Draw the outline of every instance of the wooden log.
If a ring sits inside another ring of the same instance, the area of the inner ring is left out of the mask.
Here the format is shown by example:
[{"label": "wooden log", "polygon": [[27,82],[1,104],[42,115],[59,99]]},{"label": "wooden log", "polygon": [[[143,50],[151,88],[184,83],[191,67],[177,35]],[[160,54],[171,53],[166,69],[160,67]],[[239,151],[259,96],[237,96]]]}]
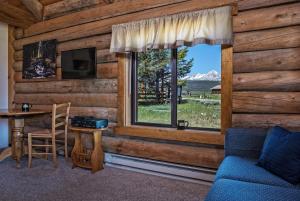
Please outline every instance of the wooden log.
[{"label": "wooden log", "polygon": [[97,50],[97,61],[98,65],[100,63],[105,63],[109,62],[109,63],[113,62],[117,62],[117,58],[115,53],[110,53],[110,50],[108,49],[103,49],[101,50]]},{"label": "wooden log", "polygon": [[112,63],[106,63],[98,64],[97,67],[97,78],[104,79],[113,79],[118,77],[118,63],[116,62]]},{"label": "wooden log", "polygon": [[[140,0],[138,1],[126,1],[114,3],[113,5],[109,5],[92,8],[93,9],[84,10],[80,12],[74,13],[42,22],[30,27],[30,28],[25,31],[25,36],[31,36],[47,32],[65,28],[95,21],[109,18],[117,16],[135,12],[149,8],[163,6],[175,1],[169,0],[165,0],[161,3],[150,1],[144,1]],[[46,29],[48,30],[40,30],[40,28]],[[187,1],[185,0],[176,0],[179,1]]]},{"label": "wooden log", "polygon": [[[21,60],[17,61],[16,61],[13,66],[15,71],[17,72],[21,72],[23,69],[23,61]],[[61,58],[62,57],[58,56],[57,55],[56,60],[57,67],[61,67]]]},{"label": "wooden log", "polygon": [[111,34],[105,34],[103,35],[99,35],[81,39],[68,41],[67,42],[59,43],[57,47],[57,52],[59,53],[63,51],[85,48],[95,47],[98,49],[106,49],[110,47],[111,38]]},{"label": "wooden log", "polygon": [[117,123],[118,121],[118,127],[125,127],[127,124],[127,118],[129,115],[127,111],[126,112],[126,108],[127,108],[129,100],[126,104],[126,91],[127,85],[126,80],[127,82],[126,75],[126,54],[122,53],[118,53],[117,58],[118,56],[118,118]]},{"label": "wooden log", "polygon": [[52,94],[25,94],[17,93],[15,96],[15,103],[28,103],[42,105],[50,105],[56,103],[58,103],[71,102],[73,106],[86,107],[108,107],[117,108],[117,93],[98,94],[94,93],[89,94],[85,93],[63,94],[54,93]]},{"label": "wooden log", "polygon": [[[105,51],[101,51],[101,50],[96,52],[97,56],[96,61],[97,64],[106,63],[113,63],[117,61],[116,55],[113,53],[114,54],[108,53]],[[62,59],[61,55],[57,55],[56,61],[58,62],[56,64],[58,68],[61,68],[62,66],[61,61],[61,57]]]},{"label": "wooden log", "polygon": [[62,0],[39,0],[44,6],[48,6],[47,5],[55,3],[60,1]]},{"label": "wooden log", "polygon": [[22,28],[16,28],[14,32],[14,37],[17,39],[19,39],[23,37],[24,31]]},{"label": "wooden log", "polygon": [[[6,14],[12,17],[13,18],[19,19],[26,20],[33,22],[37,22],[37,20],[31,13],[22,3],[17,0],[14,3],[13,0],[2,0],[0,1],[1,9],[0,7],[1,12]],[[27,19],[24,19],[25,18]]]},{"label": "wooden log", "polygon": [[30,12],[34,15],[37,20],[42,20],[43,18],[43,5],[37,0],[21,0],[21,1]]},{"label": "wooden log", "polygon": [[17,61],[19,61],[23,60],[23,51],[21,50],[17,51],[15,51],[14,55],[14,59]]},{"label": "wooden log", "polygon": [[272,72],[264,72],[246,73],[234,74],[233,77],[233,87],[234,91],[287,91],[285,92],[294,91],[299,91],[300,93],[300,71],[274,71]]},{"label": "wooden log", "polygon": [[[117,2],[113,4],[109,4],[104,6],[101,6],[75,13],[74,13],[53,19],[42,22],[28,28],[25,32],[25,36],[31,36],[59,29],[67,28],[68,27],[91,22],[128,14],[153,8],[158,8],[164,6],[172,5],[179,2],[178,7],[186,10],[190,6],[194,6],[192,8],[203,7],[214,4],[206,1],[201,0],[197,5],[185,5],[186,0],[162,0],[158,1],[142,0],[137,0],[133,1],[123,1]],[[164,8],[165,12],[169,9]],[[217,4],[222,1],[217,1],[216,4]],[[184,2],[181,5],[180,2]],[[149,18],[154,16],[148,16]]]},{"label": "wooden log", "polygon": [[17,83],[15,87],[16,92],[19,93],[116,93],[118,88],[116,79],[92,79],[88,80],[65,80],[61,81],[43,82],[39,82]]},{"label": "wooden log", "polygon": [[299,0],[240,0],[238,3],[238,10],[240,11],[252,9],[256,8],[267,7],[281,4],[293,2],[297,2]]},{"label": "wooden log", "polygon": [[232,78],[233,70],[233,61],[232,63],[233,55],[233,49],[232,47],[228,47],[226,48],[222,48],[222,59],[221,86],[221,97],[222,95],[221,104],[221,134],[225,134],[227,129],[231,127],[232,119],[231,120],[232,108],[232,82],[233,76]]},{"label": "wooden log", "polygon": [[23,59],[23,51],[21,50],[17,51],[15,51],[15,56],[14,54],[15,61],[22,61]]},{"label": "wooden log", "polygon": [[300,92],[233,92],[233,113],[264,113],[268,114],[273,113],[273,114],[277,113],[286,114],[300,114]]},{"label": "wooden log", "polygon": [[264,29],[282,27],[294,25],[300,25],[300,2],[291,4],[276,6],[268,8],[264,8],[252,10],[241,12],[236,16],[234,16],[233,21],[233,28],[234,32],[242,32],[247,31]]},{"label": "wooden log", "polygon": [[[74,50],[75,49],[87,48],[96,47],[98,50],[110,48],[111,34],[105,34],[103,35],[99,35],[91,37],[75,40],[59,43],[57,46],[57,51],[58,55],[60,55],[62,51]],[[15,58],[18,62],[19,61],[23,60],[23,50],[19,50],[15,52]],[[109,58],[111,57],[106,56]],[[105,57],[104,54],[103,57]],[[100,53],[103,54],[105,53]]]},{"label": "wooden log", "polygon": [[47,129],[45,128],[50,129],[52,125],[51,124],[51,115],[49,114],[45,115],[41,115],[29,117],[24,119],[24,123],[26,126],[27,128],[27,126],[31,127],[35,127],[40,128],[35,130]]},{"label": "wooden log", "polygon": [[44,17],[47,19],[60,16],[66,14],[67,12],[79,10],[85,7],[92,6],[94,6],[98,4],[101,5],[105,4],[106,3],[102,1],[104,0],[69,0],[67,1],[61,1],[45,6],[44,11]]},{"label": "wooden log", "polygon": [[22,65],[23,67],[23,61],[16,61],[15,63],[14,61],[13,67],[16,72],[21,72],[23,68]]},{"label": "wooden log", "polygon": [[15,72],[14,77],[15,82],[18,83],[35,82],[43,82],[56,81],[61,80],[61,68],[57,68],[56,77],[51,78],[35,79],[23,79],[22,76],[22,72]]},{"label": "wooden log", "polygon": [[2,2],[0,2],[0,20],[5,23],[13,26],[25,28],[32,24],[36,22],[36,20],[31,14],[31,13],[24,10],[20,8],[10,4]]},{"label": "wooden log", "polygon": [[234,53],[233,65],[235,73],[252,72],[265,71],[298,70],[300,69],[299,62],[300,64],[300,48],[291,48],[289,49],[283,49],[264,51],[249,52],[239,53]]},{"label": "wooden log", "polygon": [[61,59],[61,55],[57,55],[56,60],[56,67],[58,68],[62,68]]},{"label": "wooden log", "polygon": [[[70,110],[70,117],[77,116],[92,116],[98,118],[106,118],[110,120],[108,121],[116,122],[117,120],[117,108],[113,108],[97,107],[78,107],[72,106]],[[32,109],[34,109],[50,111],[52,110],[52,105],[33,105]],[[21,105],[18,105],[18,108],[21,108]]]},{"label": "wooden log", "polygon": [[[66,28],[45,33],[29,37],[19,40],[15,41],[14,45],[17,50],[22,49],[22,45],[28,44],[42,40],[56,39],[59,41],[65,41],[72,40],[78,38],[86,37],[98,34],[110,33],[112,25],[117,24],[133,21],[151,18],[152,17],[158,17],[163,15],[167,15],[190,11],[207,8],[216,7],[229,4],[235,1],[233,0],[218,0],[214,1],[198,0],[192,0],[172,5],[159,7],[159,8],[144,10],[140,12],[132,13],[125,16],[119,16],[105,19],[98,21],[83,24],[76,26]],[[72,17],[71,21],[75,22],[77,18]],[[27,31],[26,29],[24,35],[29,36]],[[44,30],[42,31],[44,32],[47,26],[43,26]],[[34,32],[34,34],[38,34],[41,32]],[[58,28],[57,23],[54,27]],[[71,26],[69,22],[67,26]],[[66,16],[63,18],[66,19]],[[41,30],[40,28],[37,30]]]},{"label": "wooden log", "polygon": [[[114,53],[110,53],[109,50],[97,50],[97,59],[96,59],[98,64],[103,63],[108,63],[117,62],[116,54]],[[17,71],[22,71],[23,53],[23,51],[21,50],[14,52],[14,58],[16,62],[15,65],[15,69],[19,70]],[[57,60],[57,68],[61,68],[61,54],[59,53],[57,53],[57,57],[56,62]]]},{"label": "wooden log", "polygon": [[13,68],[14,58],[14,53],[13,42],[15,39],[14,34],[15,30],[16,29],[11,26],[9,26],[8,29],[8,108],[10,109],[14,109],[15,106],[13,102],[15,94],[15,83],[14,76],[15,72]]},{"label": "wooden log", "polygon": [[113,108],[95,107],[72,107],[70,111],[71,116],[92,116],[98,118],[104,118],[110,120],[108,121],[116,122],[117,120],[117,108]]},{"label": "wooden log", "polygon": [[154,139],[171,140],[173,141],[186,142],[203,144],[218,145],[224,145],[224,135],[221,135],[221,132],[213,131],[190,130],[177,130],[173,128],[160,128],[148,126],[130,126],[126,127],[116,127],[115,129],[115,133],[119,135],[140,137]]},{"label": "wooden log", "polygon": [[240,33],[236,33],[234,36],[234,42],[233,46],[234,48],[234,52],[244,52],[248,51],[267,50],[275,49],[286,48],[300,47],[300,26],[292,26],[290,27],[281,28],[266,30],[259,31],[255,31]]},{"label": "wooden log", "polygon": [[[25,121],[25,127],[24,129],[25,133],[26,133],[43,129],[51,129],[51,116],[49,115],[45,115],[41,116],[35,116],[26,118]],[[112,133],[113,128],[115,127],[116,123],[108,121],[108,132],[111,133]],[[72,138],[72,133],[70,132],[68,132],[68,140],[70,136],[71,140]]]},{"label": "wooden log", "polygon": [[62,69],[60,68],[56,68],[56,78],[57,80],[61,80],[62,78]]},{"label": "wooden log", "polygon": [[162,161],[164,161],[181,164],[197,166],[213,168],[217,168],[223,159],[224,152],[223,149],[219,149],[204,147],[196,147],[177,145],[171,144],[150,142],[139,140],[131,140],[127,139],[104,136],[103,139],[103,146],[105,151],[119,154],[145,158]]},{"label": "wooden log", "polygon": [[299,131],[300,129],[300,115],[298,114],[233,114],[233,127],[240,127],[249,128],[253,127],[264,128],[268,128],[277,125],[281,126],[294,131]]}]

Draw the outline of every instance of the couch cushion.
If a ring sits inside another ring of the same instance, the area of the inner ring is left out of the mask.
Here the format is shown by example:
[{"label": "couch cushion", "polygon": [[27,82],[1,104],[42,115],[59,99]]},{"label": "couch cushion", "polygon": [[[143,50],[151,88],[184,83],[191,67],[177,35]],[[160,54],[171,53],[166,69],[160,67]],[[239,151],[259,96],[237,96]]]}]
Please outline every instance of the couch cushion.
[{"label": "couch cushion", "polygon": [[291,132],[279,126],[276,126],[269,129],[267,137],[264,144],[262,152],[257,164],[262,167],[281,177],[287,181],[293,184],[298,184],[300,181],[300,133],[295,132]]},{"label": "couch cushion", "polygon": [[261,184],[252,183],[240,181],[225,179],[218,179],[212,187],[205,200],[206,201],[300,201],[300,190],[298,189],[281,187]]},{"label": "couch cushion", "polygon": [[233,155],[236,156],[258,159],[261,153],[261,150],[263,146],[267,133],[267,129],[257,128],[230,128],[226,130],[225,141],[225,156]]},{"label": "couch cushion", "polygon": [[215,181],[216,180],[223,179],[231,179],[243,181],[256,183],[267,184],[277,186],[287,187],[300,188],[299,184],[298,186],[293,185],[279,177],[271,173],[263,168],[256,165],[256,160],[254,159],[249,159],[243,158],[236,156],[229,156],[224,159],[217,172]]}]

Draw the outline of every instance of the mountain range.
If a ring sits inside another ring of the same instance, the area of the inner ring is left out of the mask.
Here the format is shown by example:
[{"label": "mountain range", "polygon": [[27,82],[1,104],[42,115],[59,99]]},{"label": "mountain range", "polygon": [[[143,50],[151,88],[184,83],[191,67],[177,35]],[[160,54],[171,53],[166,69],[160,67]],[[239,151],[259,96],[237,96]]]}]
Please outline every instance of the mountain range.
[{"label": "mountain range", "polygon": [[200,80],[215,81],[219,81],[221,80],[221,76],[216,70],[212,70],[207,73],[201,74],[203,73],[198,73],[190,75],[185,76],[185,77],[181,79],[183,80]]}]

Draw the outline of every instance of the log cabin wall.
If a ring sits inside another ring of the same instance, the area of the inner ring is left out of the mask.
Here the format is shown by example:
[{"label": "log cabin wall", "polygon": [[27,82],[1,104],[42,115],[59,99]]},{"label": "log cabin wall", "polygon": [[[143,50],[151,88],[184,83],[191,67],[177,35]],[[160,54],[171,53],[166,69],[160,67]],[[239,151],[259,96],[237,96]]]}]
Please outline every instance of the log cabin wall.
[{"label": "log cabin wall", "polygon": [[293,130],[300,130],[300,25],[300,2],[296,0],[246,0],[238,2],[239,14],[234,19],[234,35],[235,39],[233,48],[234,52],[233,61],[234,70],[233,79],[233,118],[232,122],[234,127],[269,127],[275,125],[281,125]]},{"label": "log cabin wall", "polygon": [[[225,5],[233,1],[221,0],[212,1],[196,0],[187,0],[133,1],[125,0],[106,5],[94,6],[77,12],[62,10],[52,11],[50,5],[44,9],[54,17],[43,22],[36,23],[24,30],[15,29],[14,54],[15,63],[10,67],[13,69],[15,86],[14,101],[17,108],[19,103],[28,102],[41,109],[50,108],[52,103],[70,101],[72,102],[71,115],[90,115],[102,118],[109,118],[111,128],[117,124],[118,90],[118,68],[116,54],[109,54],[109,49],[112,25],[142,19],[181,12]],[[300,63],[299,57],[300,41],[299,17],[300,7],[298,1],[286,0],[245,0],[238,2],[238,15],[234,17],[234,24],[235,40],[234,44],[233,119],[233,125],[237,127],[265,127],[275,124],[279,124],[292,128],[300,128],[300,95],[299,91]],[[115,153],[189,165],[216,168],[223,158],[223,150],[221,146],[206,145],[195,143],[184,143],[176,141],[160,140],[115,135],[112,130],[103,137],[103,146],[106,151]],[[57,39],[58,43],[57,50],[57,78],[41,80],[22,80],[22,51],[23,45],[42,40]],[[60,55],[62,51],[87,47],[97,47],[97,79],[87,80],[61,80]],[[26,126],[47,126],[46,121],[38,119],[26,119]]]}]

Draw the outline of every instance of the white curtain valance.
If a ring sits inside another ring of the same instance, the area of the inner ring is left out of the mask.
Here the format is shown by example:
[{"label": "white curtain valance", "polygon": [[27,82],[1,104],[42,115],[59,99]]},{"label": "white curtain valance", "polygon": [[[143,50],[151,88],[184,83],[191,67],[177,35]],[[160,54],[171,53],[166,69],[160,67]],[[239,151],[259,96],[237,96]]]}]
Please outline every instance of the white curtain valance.
[{"label": "white curtain valance", "polygon": [[207,44],[232,44],[232,23],[231,6],[226,6],[213,9],[200,10],[195,12],[185,13],[150,19],[127,23],[125,24],[113,25],[112,30],[112,35],[110,51],[113,52],[142,52],[148,49],[164,49],[178,47],[183,45],[190,46],[202,43]]}]

